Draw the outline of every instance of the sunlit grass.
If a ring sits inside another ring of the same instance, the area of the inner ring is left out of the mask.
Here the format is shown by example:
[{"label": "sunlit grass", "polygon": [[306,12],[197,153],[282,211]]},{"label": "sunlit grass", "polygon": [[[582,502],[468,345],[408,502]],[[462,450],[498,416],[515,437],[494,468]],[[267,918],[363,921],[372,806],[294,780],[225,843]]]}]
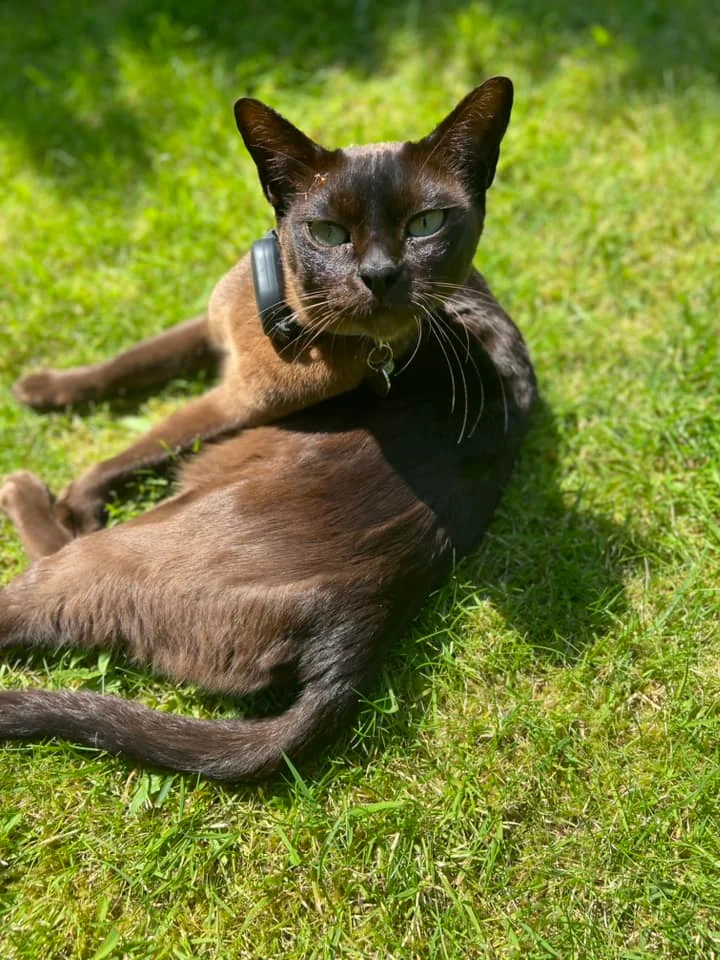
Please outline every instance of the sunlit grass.
[{"label": "sunlit grass", "polygon": [[[509,0],[505,4],[340,2],[228,5],[58,2],[50,12],[11,0],[0,14],[0,182],[0,379],[0,475],[22,466],[37,471],[56,489],[92,462],[115,451],[202,384],[176,384],[136,408],[38,416],[15,405],[6,389],[24,369],[94,360],[202,309],[215,280],[271,221],[232,120],[231,101],[244,92],[265,98],[327,145],[420,136],[486,75],[505,72],[516,80],[518,102],[489,201],[488,227],[476,261],[527,336],[545,397],[518,469],[487,539],[403,637],[356,725],[334,749],[274,784],[230,791],[190,778],[153,774],[66,744],[9,745],[0,752],[0,958],[426,958],[712,958],[720,955],[719,735],[720,671],[720,433],[718,335],[720,246],[718,12],[709,2],[613,4]],[[130,669],[122,660],[67,652],[1,662],[0,685],[88,685],[196,715],[220,705]],[[11,527],[0,521],[0,578],[8,581],[25,563]],[[161,492],[155,479],[143,476],[116,521]]]}]

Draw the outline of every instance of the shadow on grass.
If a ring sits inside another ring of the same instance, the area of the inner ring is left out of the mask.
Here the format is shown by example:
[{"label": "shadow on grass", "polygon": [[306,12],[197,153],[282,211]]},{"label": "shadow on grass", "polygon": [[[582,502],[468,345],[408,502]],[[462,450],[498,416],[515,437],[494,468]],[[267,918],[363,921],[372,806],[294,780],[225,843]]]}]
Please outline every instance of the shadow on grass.
[{"label": "shadow on grass", "polygon": [[[5,1],[0,12],[0,72],[3,76],[0,119],[39,170],[70,190],[96,186],[132,190],[151,170],[158,147],[148,143],[148,130],[154,126],[132,100],[122,51],[140,52],[149,62],[177,72],[177,87],[188,86],[187,60],[202,65],[227,103],[271,75],[281,87],[301,88],[322,97],[328,69],[342,65],[362,77],[393,68],[392,38],[400,30],[411,34],[414,47],[440,68],[447,58],[465,67],[470,85],[498,69],[483,53],[482,33],[491,18],[512,61],[523,63],[536,81],[555,71],[561,57],[581,45],[612,47],[618,43],[629,50],[628,65],[620,81],[624,89],[671,91],[694,82],[699,73],[715,81],[720,77],[719,10],[714,0],[691,0],[683,5],[667,0],[623,0],[609,5],[599,0],[507,0],[474,4],[464,0],[399,0],[393,4],[375,0],[286,0],[282,4],[251,0],[239,6],[202,0],[117,0],[111,4],[88,4],[77,0]],[[165,108],[163,90],[155,92],[155,111],[195,109],[174,101],[171,88]],[[460,13],[468,14],[464,26],[455,23]]]},{"label": "shadow on grass", "polygon": [[[362,718],[360,740],[368,739],[367,729],[377,741],[373,754],[398,738],[411,741],[436,692],[437,683],[427,681],[448,669],[448,659],[464,658],[465,635],[473,626],[462,619],[486,601],[499,613],[511,635],[502,650],[485,649],[482,668],[496,675],[527,669],[528,658],[538,665],[573,665],[590,645],[610,634],[627,615],[629,608],[623,580],[644,553],[635,533],[610,518],[583,507],[580,493],[570,503],[560,487],[560,436],[552,410],[541,403],[512,480],[480,548],[457,567],[450,584],[434,596],[412,630],[401,641],[388,660],[383,678]],[[352,745],[342,756],[364,758],[368,748]],[[386,713],[383,709],[396,700],[395,707]]]},{"label": "shadow on grass", "polygon": [[528,46],[527,62],[535,79],[541,79],[556,68],[560,57],[588,43],[609,49],[620,44],[628,50],[630,58],[621,78],[622,87],[629,91],[650,91],[658,89],[671,93],[695,82],[700,73],[711,82],[720,81],[720,7],[712,0],[693,0],[680,4],[670,0],[587,0],[580,4],[572,0],[495,0],[484,5],[517,25],[517,42]]},{"label": "shadow on grass", "polygon": [[515,476],[479,553],[464,566],[462,575],[478,586],[503,615],[510,626],[542,655],[557,661],[572,663],[580,657],[587,645],[607,634],[628,610],[622,579],[640,551],[636,535],[610,518],[583,507],[582,490],[569,495],[560,490],[560,455],[561,439],[553,411],[544,403],[538,412]]}]

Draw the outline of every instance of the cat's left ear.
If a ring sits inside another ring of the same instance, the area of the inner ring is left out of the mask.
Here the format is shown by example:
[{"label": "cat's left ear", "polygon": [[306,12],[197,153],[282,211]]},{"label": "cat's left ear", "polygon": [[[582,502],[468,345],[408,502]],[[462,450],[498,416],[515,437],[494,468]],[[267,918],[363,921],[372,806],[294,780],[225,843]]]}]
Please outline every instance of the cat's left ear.
[{"label": "cat's left ear", "polygon": [[492,185],[499,156],[500,144],[509,122],[513,100],[513,85],[509,78],[500,76],[489,79],[466,96],[432,133],[419,143],[433,158],[448,166],[464,180],[476,196],[480,197]]},{"label": "cat's left ear", "polygon": [[292,198],[297,192],[308,187],[314,177],[327,163],[330,152],[318,145],[273,109],[253,98],[240,98],[234,105],[236,122],[245,144],[257,167],[261,183],[267,198],[279,215],[283,214]]}]

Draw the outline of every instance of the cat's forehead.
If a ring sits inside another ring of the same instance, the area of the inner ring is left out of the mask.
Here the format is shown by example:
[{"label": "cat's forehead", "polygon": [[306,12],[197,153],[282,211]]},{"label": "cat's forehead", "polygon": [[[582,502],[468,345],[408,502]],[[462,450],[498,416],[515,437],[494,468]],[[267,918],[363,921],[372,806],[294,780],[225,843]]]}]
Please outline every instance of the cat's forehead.
[{"label": "cat's forehead", "polygon": [[341,193],[348,190],[366,205],[374,198],[379,201],[390,202],[413,189],[416,171],[405,155],[402,143],[381,143],[351,147],[341,150],[335,172],[328,185],[330,192]]},{"label": "cat's forehead", "polygon": [[374,214],[385,214],[394,219],[422,209],[438,206],[448,206],[463,202],[467,198],[459,183],[454,178],[426,163],[427,157],[413,143],[387,142],[345,148],[334,153],[331,167],[317,175],[307,200],[314,215],[321,216],[334,215],[348,221],[366,220]]},{"label": "cat's forehead", "polygon": [[401,142],[388,141],[384,142],[349,146],[344,148],[340,151],[348,160],[365,161],[376,164],[380,164],[384,161],[391,161],[401,153],[405,144]]}]

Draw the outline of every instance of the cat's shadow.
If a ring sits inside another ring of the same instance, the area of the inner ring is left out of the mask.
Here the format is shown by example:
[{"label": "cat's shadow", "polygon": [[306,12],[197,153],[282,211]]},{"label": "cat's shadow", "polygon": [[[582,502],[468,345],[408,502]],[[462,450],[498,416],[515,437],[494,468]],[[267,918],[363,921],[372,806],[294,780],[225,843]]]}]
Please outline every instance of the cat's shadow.
[{"label": "cat's shadow", "polygon": [[[623,582],[641,552],[637,534],[625,523],[585,506],[582,488],[573,488],[565,482],[563,460],[563,437],[552,409],[546,402],[540,402],[512,481],[480,549],[461,569],[460,576],[481,592],[502,614],[508,626],[534,648],[537,654],[558,662],[573,663],[590,643],[608,632],[629,607]],[[575,433],[576,423],[567,424],[568,432]]]},{"label": "cat's shadow", "polygon": [[[380,682],[359,721],[373,728],[373,755],[393,747],[398,738],[413,740],[446,672],[456,670],[448,665],[448,657],[465,659],[471,666],[477,656],[497,674],[520,663],[572,668],[590,646],[608,636],[630,610],[625,581],[643,554],[642,544],[630,526],[582,505],[582,491],[563,490],[560,430],[550,406],[541,402],[509,487],[479,548],[456,567],[449,584],[432,596],[420,617],[392,651]],[[346,743],[342,756],[362,763],[369,746],[362,736]]]}]

